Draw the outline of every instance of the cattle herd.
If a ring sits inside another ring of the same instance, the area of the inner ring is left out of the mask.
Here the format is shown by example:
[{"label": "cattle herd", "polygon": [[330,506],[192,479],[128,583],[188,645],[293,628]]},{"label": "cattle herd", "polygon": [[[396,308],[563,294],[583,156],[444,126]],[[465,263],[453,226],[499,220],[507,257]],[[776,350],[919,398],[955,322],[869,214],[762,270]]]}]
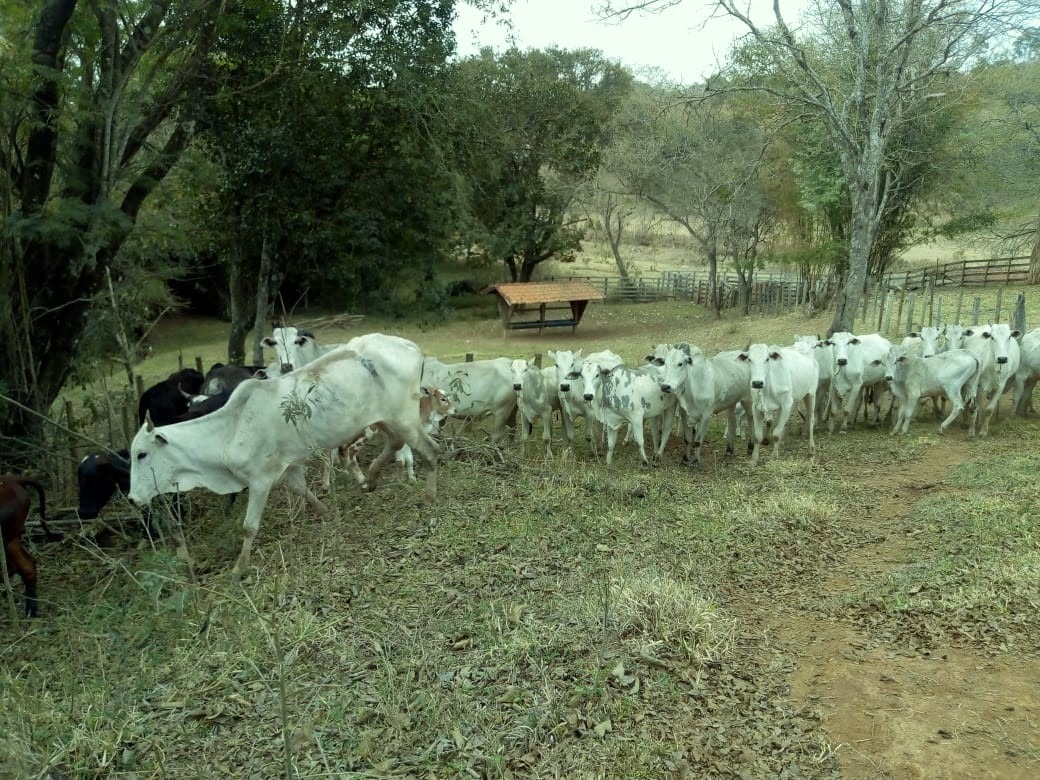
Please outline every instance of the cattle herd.
[{"label": "cattle herd", "polygon": [[[970,435],[986,436],[1001,396],[1012,389],[1015,413],[1027,415],[1040,369],[1040,328],[1023,335],[1005,325],[926,327],[895,344],[877,334],[835,333],[827,339],[797,335],[789,345],[756,344],[711,355],[688,343],[658,344],[640,365],[630,367],[615,352],[548,351],[551,367],[508,357],[444,364],[407,339],[376,333],[359,336],[344,344],[318,345],[312,332],[279,326],[263,343],[276,352],[271,365],[250,367],[216,365],[205,375],[187,368],[144,391],[139,404],[140,427],[129,449],[89,454],[79,465],[79,517],[93,519],[117,491],[142,508],[158,495],[200,488],[233,496],[248,487],[243,544],[233,572],[239,574],[249,565],[251,549],[271,489],[280,481],[322,513],[326,507],[306,484],[304,465],[317,452],[327,453],[328,465],[342,459],[361,487],[372,490],[383,467],[396,458],[413,480],[412,451],[426,463],[426,500],[436,500],[438,448],[434,435],[445,417],[491,418],[490,442],[500,444],[515,418],[522,450],[539,423],[546,455],[552,456],[552,423],[558,415],[566,443],[573,445],[578,417],[591,450],[611,464],[620,434],[636,446],[643,466],[662,459],[668,439],[677,426],[685,442],[682,462],[697,466],[713,416],[726,413],[726,454],[733,453],[740,427],[747,426],[751,464],[757,464],[763,445],[779,456],[789,420],[796,415],[813,455],[817,425],[844,432],[863,415],[875,425],[891,418],[893,434],[906,433],[921,401],[928,398],[944,432],[960,416]],[[22,475],[0,475],[0,506],[7,571],[24,579],[27,616],[37,612],[35,564],[20,542],[30,505],[26,485],[38,489],[41,519],[44,514],[43,486]],[[362,443],[381,435],[384,447],[365,472],[358,463]],[[646,451],[645,426],[650,428],[652,451]],[[322,483],[327,490],[333,474],[328,466]]]}]

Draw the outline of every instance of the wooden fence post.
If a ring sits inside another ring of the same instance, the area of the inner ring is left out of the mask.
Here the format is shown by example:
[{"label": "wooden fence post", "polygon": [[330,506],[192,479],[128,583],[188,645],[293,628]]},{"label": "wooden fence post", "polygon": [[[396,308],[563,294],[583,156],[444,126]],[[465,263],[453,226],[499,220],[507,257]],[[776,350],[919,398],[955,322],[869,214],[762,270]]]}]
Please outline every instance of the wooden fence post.
[{"label": "wooden fence post", "polygon": [[906,293],[905,288],[901,288],[899,300],[895,320],[897,325],[904,320],[902,320],[902,315],[905,303]]},{"label": "wooden fence post", "polygon": [[961,319],[962,307],[964,296],[964,289],[962,286],[959,290],[955,313],[954,324],[961,324]]},{"label": "wooden fence post", "polygon": [[942,323],[942,316],[943,296],[938,294],[936,301],[935,316],[931,324],[935,327],[939,327]]},{"label": "wooden fence post", "polygon": [[908,308],[906,322],[906,328],[905,333],[913,332],[913,324],[915,311],[916,297],[916,293],[911,292],[908,304]]},{"label": "wooden fence post", "polygon": [[1017,293],[1015,307],[1011,322],[1012,329],[1024,334],[1026,330],[1025,301],[1025,297],[1024,293]]},{"label": "wooden fence post", "polygon": [[203,367],[202,356],[195,356],[195,362],[196,370],[201,374],[205,374]]},{"label": "wooden fence post", "polygon": [[995,309],[994,316],[992,321],[995,323],[1001,322],[1002,296],[1003,288],[998,288],[996,294]]},{"label": "wooden fence post", "polygon": [[474,362],[474,354],[472,353],[466,353],[465,356],[465,362]]},{"label": "wooden fence post", "polygon": [[979,321],[981,302],[980,296],[975,296],[973,301],[972,312],[972,325],[977,327]]},{"label": "wooden fence post", "polygon": [[144,392],[144,388],[143,379],[141,375],[135,375],[135,385],[137,392],[139,398]]}]

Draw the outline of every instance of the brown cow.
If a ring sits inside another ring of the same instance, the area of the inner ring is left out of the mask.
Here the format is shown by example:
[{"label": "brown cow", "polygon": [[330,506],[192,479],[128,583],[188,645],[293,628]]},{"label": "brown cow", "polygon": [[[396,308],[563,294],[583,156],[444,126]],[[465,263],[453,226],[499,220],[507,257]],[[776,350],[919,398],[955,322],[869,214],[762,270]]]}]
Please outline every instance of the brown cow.
[{"label": "brown cow", "polygon": [[37,574],[35,561],[25,548],[22,541],[26,521],[30,510],[31,498],[25,486],[31,486],[37,491],[40,503],[39,512],[41,523],[49,539],[58,539],[61,535],[50,532],[45,520],[45,496],[42,484],[26,476],[11,474],[0,475],[0,522],[7,570],[9,575],[20,574],[25,587],[26,617],[37,616]]}]

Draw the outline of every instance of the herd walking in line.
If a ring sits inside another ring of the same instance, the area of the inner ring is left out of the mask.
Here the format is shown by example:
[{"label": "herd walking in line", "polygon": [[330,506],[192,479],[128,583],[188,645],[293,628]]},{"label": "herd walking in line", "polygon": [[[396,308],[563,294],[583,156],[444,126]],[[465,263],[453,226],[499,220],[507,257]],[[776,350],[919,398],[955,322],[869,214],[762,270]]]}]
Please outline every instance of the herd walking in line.
[{"label": "herd walking in line", "polygon": [[[432,503],[437,497],[438,428],[448,417],[490,420],[489,442],[500,445],[515,418],[522,453],[534,431],[540,428],[545,456],[553,456],[553,422],[558,416],[567,446],[573,446],[579,418],[590,450],[612,464],[620,435],[636,447],[643,467],[662,461],[670,437],[677,426],[684,443],[682,462],[697,467],[714,416],[726,415],[726,454],[732,454],[741,428],[747,426],[750,462],[757,465],[763,446],[780,456],[788,424],[797,417],[812,457],[819,425],[844,434],[862,414],[873,426],[892,419],[891,434],[906,434],[922,401],[928,401],[943,433],[960,418],[970,436],[987,436],[1001,398],[1010,391],[1014,413],[1026,416],[1040,371],[1040,328],[1022,334],[1005,324],[926,327],[895,344],[878,334],[835,333],[829,337],[796,336],[789,345],[754,344],[709,355],[690,343],[659,344],[634,367],[612,351],[549,350],[550,366],[507,357],[444,364],[407,339],[373,332],[340,344],[319,345],[312,332],[280,326],[263,343],[276,353],[270,365],[249,367],[216,365],[205,375],[186,368],[144,391],[139,406],[140,427],[129,449],[85,456],[78,468],[79,517],[94,519],[117,492],[142,508],[159,495],[201,488],[232,497],[248,487],[243,542],[233,573],[245,572],[271,489],[282,482],[318,512],[327,507],[306,483],[305,463],[318,452],[327,453],[323,487],[328,490],[339,459],[361,487],[373,491],[384,467],[395,459],[414,481],[413,451],[425,462],[425,498]],[[22,475],[1,475],[0,506],[7,572],[24,580],[26,616],[37,615],[36,567],[21,541],[30,506],[26,485],[38,490],[41,520],[46,506],[42,484]],[[365,471],[357,461],[366,441],[380,435],[384,447]],[[652,449],[647,453],[645,427],[650,429]]]}]

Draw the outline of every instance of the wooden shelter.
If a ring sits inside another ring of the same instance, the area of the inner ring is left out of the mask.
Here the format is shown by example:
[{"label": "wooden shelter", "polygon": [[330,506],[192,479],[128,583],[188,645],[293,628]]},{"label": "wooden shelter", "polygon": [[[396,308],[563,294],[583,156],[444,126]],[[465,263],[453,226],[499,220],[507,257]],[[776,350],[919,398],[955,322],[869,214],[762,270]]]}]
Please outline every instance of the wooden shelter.
[{"label": "wooden shelter", "polygon": [[[560,327],[571,327],[573,333],[579,323],[590,300],[603,300],[605,296],[601,291],[586,281],[501,283],[486,288],[483,293],[496,295],[503,327],[508,330],[537,328],[540,334],[545,328]],[[570,315],[552,316],[557,312],[565,312]]]}]

